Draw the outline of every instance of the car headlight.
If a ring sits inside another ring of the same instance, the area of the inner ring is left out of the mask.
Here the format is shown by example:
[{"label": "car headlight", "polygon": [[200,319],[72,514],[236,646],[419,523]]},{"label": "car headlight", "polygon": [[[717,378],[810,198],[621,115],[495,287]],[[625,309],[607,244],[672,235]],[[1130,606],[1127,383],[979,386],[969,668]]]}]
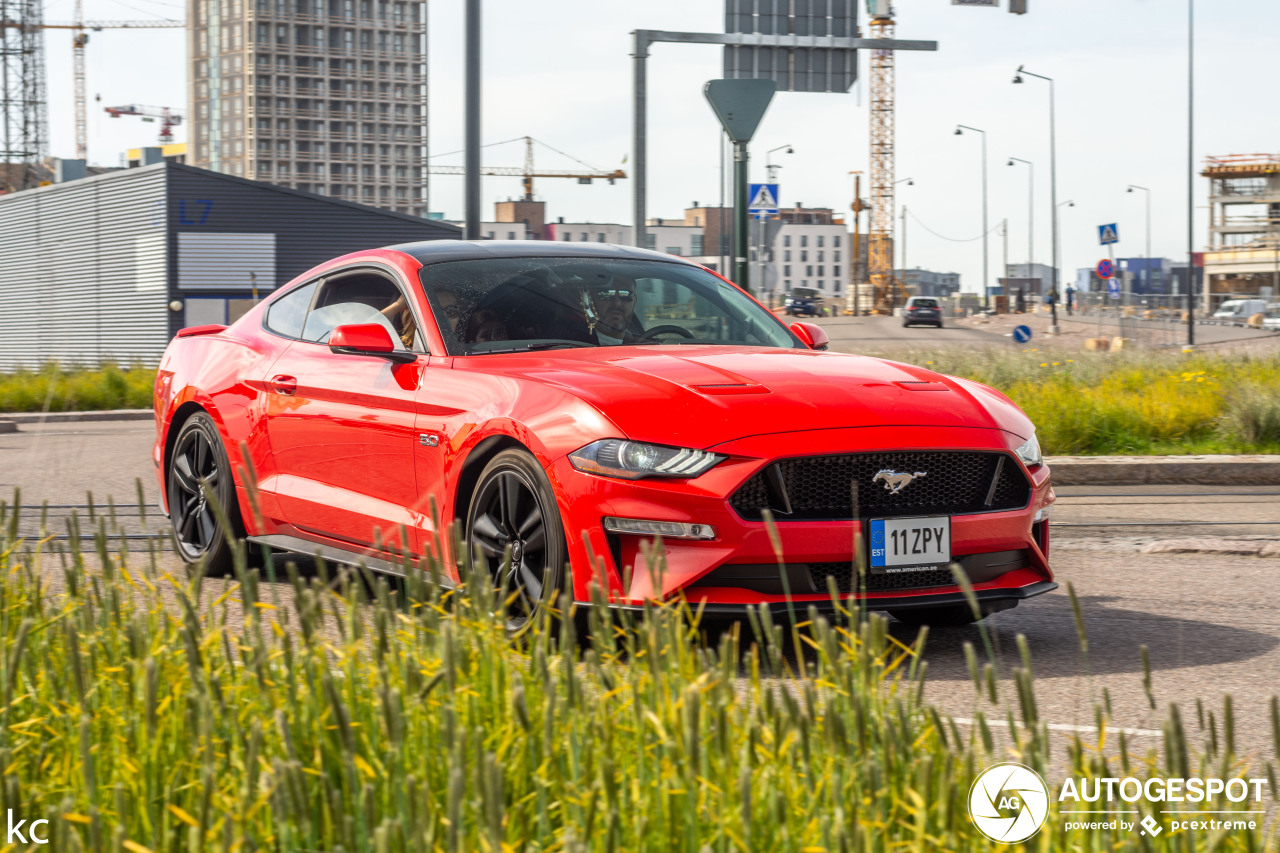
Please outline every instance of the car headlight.
[{"label": "car headlight", "polygon": [[667,446],[617,439],[604,439],[592,443],[570,454],[569,459],[577,470],[600,475],[633,480],[649,477],[692,478],[700,475],[727,457],[707,451]]},{"label": "car headlight", "polygon": [[1024,463],[1028,468],[1037,466],[1043,463],[1043,459],[1040,447],[1037,438],[1034,433],[1031,437],[1020,446],[1013,451]]}]

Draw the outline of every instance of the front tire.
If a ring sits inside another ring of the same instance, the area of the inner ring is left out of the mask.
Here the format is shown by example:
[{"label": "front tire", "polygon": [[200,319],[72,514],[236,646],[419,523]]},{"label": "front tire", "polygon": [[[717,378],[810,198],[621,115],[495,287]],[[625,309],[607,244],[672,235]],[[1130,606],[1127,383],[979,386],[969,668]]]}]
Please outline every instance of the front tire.
[{"label": "front tire", "polygon": [[[499,452],[483,469],[469,504],[466,527],[467,555],[474,559],[478,552],[480,561],[474,568],[488,573],[496,589],[505,583],[509,603],[507,607],[507,630],[514,637],[525,634],[536,622],[538,612],[554,607],[562,590],[571,589],[567,567],[568,558],[564,527],[550,483],[536,459],[525,450],[513,448]],[[504,566],[503,555],[509,550],[510,562]]]},{"label": "front tire", "polygon": [[[232,553],[234,540],[244,535],[231,468],[216,425],[206,412],[198,412],[184,423],[175,442],[167,476],[168,503],[170,518],[179,556],[191,567],[204,562],[204,573],[208,576],[230,575],[233,567]],[[223,509],[231,530],[221,523],[207,498],[211,493]]]}]

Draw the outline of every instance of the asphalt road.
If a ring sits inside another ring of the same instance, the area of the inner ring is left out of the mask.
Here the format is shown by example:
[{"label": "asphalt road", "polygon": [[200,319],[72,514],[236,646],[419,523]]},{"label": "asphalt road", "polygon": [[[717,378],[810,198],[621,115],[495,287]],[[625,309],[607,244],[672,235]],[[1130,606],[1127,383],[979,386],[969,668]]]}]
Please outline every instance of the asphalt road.
[{"label": "asphalt road", "polygon": [[[1048,336],[1050,314],[1041,313],[948,319],[942,329],[925,326],[903,327],[901,317],[879,316],[804,318],[783,318],[817,323],[828,333],[831,350],[846,352],[878,352],[897,349],[932,349],[957,346],[1023,348],[1013,342],[1011,334],[1014,326],[1025,325],[1033,330],[1033,338],[1028,347],[1048,347],[1081,350],[1085,339],[1092,337],[1113,337],[1121,333],[1115,318],[1059,314],[1060,334]],[[1211,350],[1223,347],[1251,347],[1273,352],[1280,344],[1280,333],[1234,326],[1197,324],[1196,331],[1197,346]],[[1182,347],[1186,337],[1186,327],[1156,322],[1133,321],[1127,328],[1135,344],[1157,348]]]},{"label": "asphalt road", "polygon": [[[1189,537],[1265,537],[1280,542],[1280,487],[1127,486],[1115,487],[1062,487],[1051,535],[1051,559],[1063,589],[986,619],[985,625],[995,649],[1004,697],[1015,696],[1009,676],[1017,662],[1016,637],[1025,634],[1033,655],[1041,716],[1063,733],[1092,728],[1094,702],[1108,689],[1117,723],[1133,730],[1136,745],[1159,747],[1157,732],[1171,702],[1179,705],[1197,743],[1196,701],[1220,718],[1224,694],[1233,695],[1237,741],[1243,752],[1266,757],[1274,755],[1266,704],[1280,689],[1280,608],[1276,608],[1280,558],[1144,554],[1141,548],[1156,540]],[[100,510],[111,495],[126,529],[136,534],[164,530],[165,520],[155,509],[157,488],[150,457],[150,421],[24,426],[19,433],[0,435],[0,496],[9,501],[16,486],[22,489],[24,532],[37,533],[41,501],[49,502],[47,526],[51,532],[63,530],[69,513],[86,514],[89,495]],[[933,631],[927,647],[929,697],[955,716],[969,717],[978,706],[965,664],[964,643],[984,648],[978,627]],[[1082,654],[1065,586],[1073,583],[1081,603],[1089,641],[1087,660]],[[1144,690],[1140,647],[1149,647],[1157,708],[1151,710]],[[137,508],[138,478],[148,507],[145,522]],[[894,624],[894,634],[909,643],[916,635],[904,625]],[[167,565],[178,570],[177,559],[166,554]],[[210,584],[209,595],[220,594],[222,585]]]}]

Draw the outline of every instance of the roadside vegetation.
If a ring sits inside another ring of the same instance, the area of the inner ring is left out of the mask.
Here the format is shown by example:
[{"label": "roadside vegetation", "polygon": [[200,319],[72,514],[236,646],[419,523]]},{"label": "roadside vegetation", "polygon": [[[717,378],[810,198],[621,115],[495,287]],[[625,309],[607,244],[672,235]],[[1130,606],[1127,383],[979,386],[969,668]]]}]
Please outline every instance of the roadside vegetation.
[{"label": "roadside vegetation", "polygon": [[56,412],[151,408],[153,389],[156,369],[135,365],[125,369],[111,363],[100,369],[64,368],[56,364],[48,364],[38,370],[24,370],[0,375],[0,414],[11,412]]},{"label": "roadside vegetation", "polygon": [[[1004,391],[1036,422],[1043,451],[1052,455],[1280,453],[1280,356],[1190,354],[1137,351],[1114,353],[1078,353],[1036,349],[996,350],[948,349],[911,351],[891,350],[878,355],[981,381]],[[100,370],[64,369],[51,365],[39,370],[0,375],[0,413],[150,408],[154,370],[137,365],[126,369],[111,365]]]},{"label": "roadside vegetation", "polygon": [[[1276,773],[1268,755],[1247,761],[1234,753],[1232,704],[1169,710],[1159,751],[1138,752],[1110,729],[1105,692],[1095,698],[1098,734],[1085,740],[1052,732],[1037,711],[1032,657],[1025,640],[1002,661],[988,638],[965,648],[975,689],[966,720],[953,719],[923,701],[925,632],[909,647],[894,637],[884,619],[845,612],[783,628],[761,613],[702,642],[695,616],[677,604],[655,608],[618,628],[594,610],[592,643],[575,643],[571,619],[557,629],[544,622],[518,647],[507,640],[499,602],[480,584],[443,595],[417,572],[403,585],[333,573],[322,565],[305,578],[292,565],[247,571],[241,554],[235,580],[192,579],[163,572],[154,549],[143,555],[114,552],[111,517],[86,518],[97,548],[69,552],[51,553],[57,542],[18,540],[15,507],[0,505],[0,691],[0,792],[16,819],[48,819],[49,851],[204,851],[636,851],[987,851],[994,848],[968,818],[966,804],[974,775],[995,761],[1016,760],[1041,772],[1055,791],[1066,776],[1267,776],[1271,793],[1262,806],[1275,813]],[[1275,848],[1274,823],[1227,833],[1171,829],[1154,838],[1128,831],[1066,828],[1055,801],[1044,829],[1021,849],[1044,851],[1252,851]],[[1082,666],[1088,667],[1083,618],[1076,604]],[[1272,723],[1280,751],[1280,711],[1272,699]],[[1218,801],[1206,809],[1258,808]]]},{"label": "roadside vegetation", "polygon": [[975,380],[1000,389],[1019,405],[1035,423],[1043,451],[1051,455],[1280,453],[1280,356],[1218,355],[1136,351],[1113,353],[1084,353],[1034,349],[1004,350],[946,349],[879,353],[884,357]]}]

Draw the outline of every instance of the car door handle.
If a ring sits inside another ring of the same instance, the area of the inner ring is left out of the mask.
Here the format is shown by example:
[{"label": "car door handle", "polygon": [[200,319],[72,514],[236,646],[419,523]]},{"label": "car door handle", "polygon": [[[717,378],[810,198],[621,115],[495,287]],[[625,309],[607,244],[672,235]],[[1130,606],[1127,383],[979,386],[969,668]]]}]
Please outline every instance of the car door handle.
[{"label": "car door handle", "polygon": [[292,396],[296,393],[297,387],[297,378],[287,375],[277,375],[271,379],[271,387],[275,392],[285,396]]}]

